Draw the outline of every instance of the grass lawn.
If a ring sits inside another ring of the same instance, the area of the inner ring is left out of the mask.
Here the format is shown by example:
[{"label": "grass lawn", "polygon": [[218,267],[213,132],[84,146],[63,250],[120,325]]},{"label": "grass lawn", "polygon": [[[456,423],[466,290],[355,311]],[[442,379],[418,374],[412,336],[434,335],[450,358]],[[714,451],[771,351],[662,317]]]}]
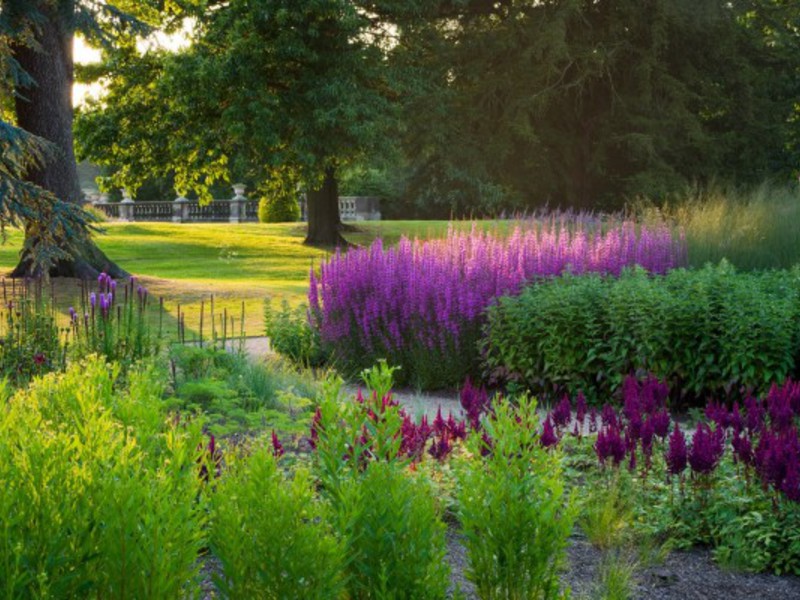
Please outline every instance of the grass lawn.
[{"label": "grass lawn", "polygon": [[[247,335],[262,335],[262,309],[264,298],[287,299],[291,304],[303,301],[307,293],[309,269],[330,254],[323,250],[304,246],[305,226],[301,224],[226,224],[104,223],[106,234],[96,236],[99,246],[123,268],[140,278],[153,294],[163,297],[168,315],[167,323],[174,325],[179,303],[186,314],[187,335],[198,327],[202,301],[206,312],[209,298],[214,295],[217,315],[226,309],[236,317],[237,329],[243,301],[245,305],[245,331]],[[377,237],[382,237],[389,243],[394,243],[403,235],[425,237],[444,235],[449,224],[444,221],[418,222],[393,221],[360,223],[345,236],[353,244],[367,244]],[[10,231],[7,242],[0,247],[0,272],[8,273],[16,263],[22,240],[20,231]],[[64,313],[75,300],[77,285],[75,281],[61,281],[56,286],[58,303]]]}]

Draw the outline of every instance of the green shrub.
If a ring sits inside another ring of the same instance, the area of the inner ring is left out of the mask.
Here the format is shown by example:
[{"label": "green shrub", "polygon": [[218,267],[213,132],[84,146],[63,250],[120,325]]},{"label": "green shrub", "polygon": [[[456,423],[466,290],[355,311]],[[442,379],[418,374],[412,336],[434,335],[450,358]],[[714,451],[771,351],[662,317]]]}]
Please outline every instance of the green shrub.
[{"label": "green shrub", "polygon": [[[198,554],[203,546],[204,503],[197,501],[201,490],[196,468],[201,440],[200,422],[178,425],[161,411],[161,398],[149,395],[158,386],[150,379],[153,371],[139,371],[127,392],[115,390],[115,378],[119,371],[96,357],[70,367],[64,374],[50,374],[33,382],[30,388],[3,402],[0,417],[0,450],[4,458],[0,465],[0,508],[4,516],[0,536],[0,580],[4,596],[18,598],[176,598],[194,594],[197,590]],[[140,405],[160,416],[160,427],[142,413],[135,405]]]},{"label": "green shrub", "polygon": [[[320,409],[320,418],[316,426],[318,437],[314,459],[315,472],[321,484],[321,491],[331,504],[333,523],[345,542],[349,597],[355,600],[380,599],[436,599],[445,597],[450,573],[445,561],[445,528],[431,482],[423,475],[411,472],[407,467],[409,459],[400,455],[402,417],[397,406],[382,404],[380,391],[391,388],[392,369],[384,364],[364,373],[364,380],[373,386],[367,393],[367,401],[382,418],[370,419],[363,407],[353,402],[340,402],[341,380],[328,380]],[[364,434],[369,436],[369,443],[359,442]]]},{"label": "green shrub", "polygon": [[287,358],[296,364],[306,367],[318,367],[326,363],[327,357],[321,346],[318,330],[309,324],[307,314],[307,306],[302,304],[292,308],[286,300],[282,301],[280,309],[274,310],[270,299],[266,299],[264,308],[265,331],[275,352]]},{"label": "green shrub", "polygon": [[687,402],[703,400],[709,395],[737,395],[744,387],[760,391],[798,372],[800,329],[800,270],[738,273],[726,262],[697,271],[675,270],[664,276],[651,276],[641,269],[624,272],[618,279],[595,276],[566,276],[528,286],[518,297],[506,297],[490,308],[483,346],[486,365],[495,376],[523,383],[533,390],[549,392],[556,388],[574,393],[581,390],[594,399],[612,396],[628,373],[651,373],[681,392]]},{"label": "green shrub", "polygon": [[512,598],[545,599],[562,597],[559,588],[559,570],[563,563],[568,539],[572,531],[574,509],[565,496],[559,457],[556,453],[541,446],[538,437],[540,422],[535,401],[522,397],[517,409],[507,402],[496,404],[493,418],[484,420],[485,433],[491,441],[491,448],[487,446],[480,433],[473,433],[467,441],[473,455],[458,468],[458,517],[462,527],[469,559],[468,578],[475,584],[479,597],[487,600]]},{"label": "green shrub", "polygon": [[260,199],[258,207],[258,217],[260,222],[265,223],[271,223],[294,222],[299,220],[301,215],[300,211],[300,207],[296,197],[291,194],[278,194],[265,197]]},{"label": "green shrub", "polygon": [[285,598],[324,599],[340,597],[344,585],[342,553],[342,544],[334,535],[327,519],[326,510],[314,494],[314,487],[307,471],[298,468],[290,480],[284,475],[271,450],[262,447],[247,459],[233,461],[219,482],[212,499],[211,549],[222,565],[222,572],[217,579],[218,587],[226,598]]}]

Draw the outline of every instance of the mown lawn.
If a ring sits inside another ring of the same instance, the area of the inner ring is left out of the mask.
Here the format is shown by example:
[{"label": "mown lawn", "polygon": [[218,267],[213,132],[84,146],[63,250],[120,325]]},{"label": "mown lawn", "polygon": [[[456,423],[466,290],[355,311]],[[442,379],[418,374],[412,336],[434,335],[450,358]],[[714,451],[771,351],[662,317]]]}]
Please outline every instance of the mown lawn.
[{"label": "mown lawn", "polygon": [[[107,233],[97,236],[98,245],[118,264],[141,279],[152,293],[163,298],[173,327],[179,304],[186,315],[186,325],[191,334],[198,328],[201,303],[206,312],[210,296],[214,296],[217,316],[225,309],[236,318],[237,328],[244,301],[246,335],[260,335],[262,331],[262,307],[265,298],[286,299],[292,304],[303,301],[307,293],[309,269],[327,257],[329,252],[303,245],[305,227],[301,224],[238,224],[112,223],[103,224]],[[359,224],[344,236],[353,244],[367,244],[380,236],[388,243],[394,243],[403,235],[425,237],[444,235],[449,224],[444,221],[391,221]],[[0,248],[0,272],[7,273],[15,266],[23,235],[18,231],[9,231],[8,239]],[[64,313],[75,300],[77,285],[75,281],[62,281],[56,285],[58,303]]]}]

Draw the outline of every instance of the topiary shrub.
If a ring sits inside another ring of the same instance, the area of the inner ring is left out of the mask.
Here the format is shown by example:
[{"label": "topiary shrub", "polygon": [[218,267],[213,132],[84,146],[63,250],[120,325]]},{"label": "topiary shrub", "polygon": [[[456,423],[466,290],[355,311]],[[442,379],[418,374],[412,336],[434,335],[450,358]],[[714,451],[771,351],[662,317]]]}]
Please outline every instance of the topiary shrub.
[{"label": "topiary shrub", "polygon": [[259,221],[263,223],[294,222],[300,220],[300,208],[296,197],[291,194],[276,194],[268,197],[262,197],[259,202],[258,213]]}]

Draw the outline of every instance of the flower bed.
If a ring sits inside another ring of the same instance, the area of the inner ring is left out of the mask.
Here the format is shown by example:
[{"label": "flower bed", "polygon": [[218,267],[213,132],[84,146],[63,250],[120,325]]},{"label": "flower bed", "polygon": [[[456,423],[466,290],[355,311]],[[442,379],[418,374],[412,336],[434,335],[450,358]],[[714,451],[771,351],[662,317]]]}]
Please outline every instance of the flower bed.
[{"label": "flower bed", "polygon": [[653,273],[662,273],[684,263],[683,239],[675,239],[667,226],[648,228],[626,221],[599,226],[560,217],[524,228],[518,226],[507,236],[472,228],[469,233],[451,229],[445,239],[427,241],[402,239],[396,247],[385,248],[379,239],[368,248],[359,248],[336,254],[321,266],[318,278],[312,271],[309,298],[311,323],[320,331],[322,343],[332,351],[334,364],[353,374],[382,358],[402,367],[400,378],[423,388],[455,386],[478,367],[477,343],[486,308],[499,296],[517,293],[525,283],[536,278],[556,276],[565,272],[618,275],[625,266],[639,265]]}]

